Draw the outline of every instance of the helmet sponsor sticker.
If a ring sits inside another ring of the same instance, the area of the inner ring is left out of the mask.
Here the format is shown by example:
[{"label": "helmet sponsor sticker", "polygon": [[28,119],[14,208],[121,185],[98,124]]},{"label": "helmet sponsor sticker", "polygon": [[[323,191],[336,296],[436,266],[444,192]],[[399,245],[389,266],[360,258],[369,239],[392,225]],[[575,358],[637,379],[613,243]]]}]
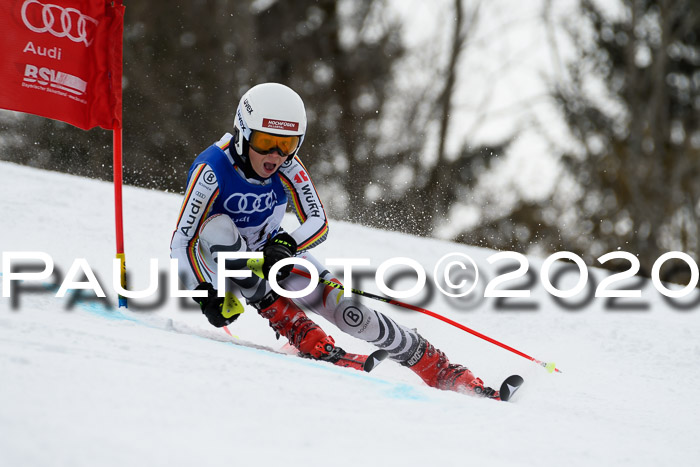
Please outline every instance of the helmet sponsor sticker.
[{"label": "helmet sponsor sticker", "polygon": [[263,118],[262,127],[267,128],[280,130],[295,131],[299,130],[299,122],[293,122],[276,119]]},{"label": "helmet sponsor sticker", "polygon": [[248,114],[252,114],[253,113],[253,109],[251,105],[248,100],[249,99],[244,99],[243,104]]}]

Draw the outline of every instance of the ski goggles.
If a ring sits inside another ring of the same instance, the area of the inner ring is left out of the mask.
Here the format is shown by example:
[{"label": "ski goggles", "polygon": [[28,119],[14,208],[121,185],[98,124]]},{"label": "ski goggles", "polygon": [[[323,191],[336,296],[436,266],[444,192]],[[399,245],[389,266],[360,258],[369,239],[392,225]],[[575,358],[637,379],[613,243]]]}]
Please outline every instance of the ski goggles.
[{"label": "ski goggles", "polygon": [[287,157],[293,154],[298,147],[300,140],[300,136],[279,136],[257,131],[252,131],[249,144],[252,149],[261,154],[268,154],[278,150],[283,156]]}]

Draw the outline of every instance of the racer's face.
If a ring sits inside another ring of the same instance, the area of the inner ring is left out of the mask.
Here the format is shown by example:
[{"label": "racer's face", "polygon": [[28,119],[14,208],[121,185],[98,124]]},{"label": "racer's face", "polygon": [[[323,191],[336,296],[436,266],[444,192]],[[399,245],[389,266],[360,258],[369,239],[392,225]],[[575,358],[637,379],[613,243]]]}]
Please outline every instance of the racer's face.
[{"label": "racer's face", "polygon": [[268,178],[272,176],[287,159],[287,156],[283,155],[279,150],[274,150],[266,154],[261,154],[257,152],[251,147],[249,147],[249,158],[253,169],[257,175],[263,178]]}]

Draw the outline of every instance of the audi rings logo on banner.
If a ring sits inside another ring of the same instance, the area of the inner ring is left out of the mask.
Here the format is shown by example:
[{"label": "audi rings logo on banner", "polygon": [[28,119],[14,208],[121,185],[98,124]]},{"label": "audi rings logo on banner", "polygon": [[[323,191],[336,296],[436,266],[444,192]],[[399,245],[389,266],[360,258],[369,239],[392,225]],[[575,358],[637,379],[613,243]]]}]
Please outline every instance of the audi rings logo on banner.
[{"label": "audi rings logo on banner", "polygon": [[99,22],[91,17],[74,8],[66,8],[53,4],[44,4],[36,0],[27,0],[22,4],[21,15],[25,26],[32,31],[38,33],[48,32],[56,37],[65,37],[76,43],[83,42],[87,48],[93,42],[94,38],[94,31]]},{"label": "audi rings logo on banner", "polygon": [[235,193],[228,197],[224,204],[225,209],[234,214],[247,214],[262,213],[273,209],[277,202],[277,195],[273,190],[272,192],[261,194],[260,195],[249,193]]}]

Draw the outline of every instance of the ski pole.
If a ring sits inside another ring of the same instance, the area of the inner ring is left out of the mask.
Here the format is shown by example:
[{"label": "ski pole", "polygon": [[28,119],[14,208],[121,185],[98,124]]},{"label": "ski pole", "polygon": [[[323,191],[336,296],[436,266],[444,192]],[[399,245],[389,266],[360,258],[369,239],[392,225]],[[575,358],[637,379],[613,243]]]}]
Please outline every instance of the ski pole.
[{"label": "ski pole", "polygon": [[[373,299],[419,312],[440,320],[509,351],[529,360],[543,367],[550,373],[555,372],[562,373],[553,362],[547,363],[534,358],[522,352],[483,334],[446,317],[426,309],[396,300],[378,295],[368,292],[352,288],[352,293],[365,297]],[[324,279],[319,277],[319,283],[344,291],[345,287],[341,284]],[[292,272],[302,277],[311,278],[310,274],[304,271],[294,268]]]}]

